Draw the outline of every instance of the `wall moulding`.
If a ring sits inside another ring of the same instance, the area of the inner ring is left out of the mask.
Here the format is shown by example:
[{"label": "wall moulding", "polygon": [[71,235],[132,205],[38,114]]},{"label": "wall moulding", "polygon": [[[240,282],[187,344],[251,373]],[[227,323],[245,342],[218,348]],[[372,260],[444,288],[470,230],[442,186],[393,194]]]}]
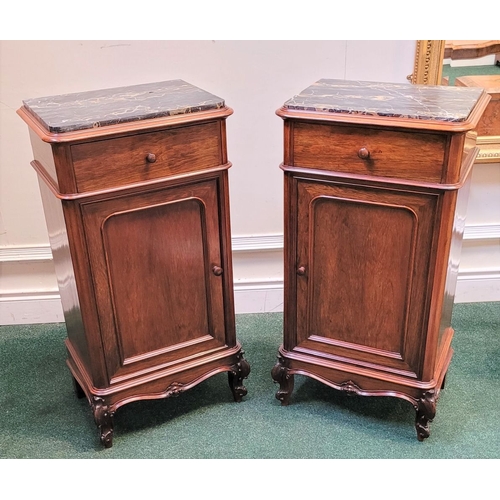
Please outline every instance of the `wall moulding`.
[{"label": "wall moulding", "polygon": [[[255,269],[244,279],[235,279],[234,284],[236,314],[250,313],[281,312],[283,304],[283,287],[282,266],[283,234],[278,234],[265,235],[237,236],[232,237],[233,252],[235,256],[235,269],[253,261],[257,255],[273,256],[271,267],[274,271],[273,276],[269,276],[264,273],[255,274]],[[34,285],[27,289],[10,290],[0,289],[0,325],[17,324],[55,323],[64,321],[58,291],[55,283],[49,282],[40,268],[39,273],[34,275]],[[477,269],[463,269],[459,271],[456,302],[466,302],[500,300],[500,268]],[[0,266],[7,266],[21,262],[27,265],[52,260],[50,249],[47,245],[0,248]],[[464,236],[465,240],[490,240],[500,239],[500,224],[466,225]]]},{"label": "wall moulding", "polygon": [[[257,252],[275,250],[283,250],[283,234],[273,234],[269,235],[237,236],[232,238],[232,251],[237,253],[242,252]],[[0,262],[39,261],[43,261],[52,260],[52,254],[49,245],[39,245],[37,246],[32,246],[0,247]],[[500,224],[476,224],[465,226],[464,239],[481,239],[500,238]]]}]

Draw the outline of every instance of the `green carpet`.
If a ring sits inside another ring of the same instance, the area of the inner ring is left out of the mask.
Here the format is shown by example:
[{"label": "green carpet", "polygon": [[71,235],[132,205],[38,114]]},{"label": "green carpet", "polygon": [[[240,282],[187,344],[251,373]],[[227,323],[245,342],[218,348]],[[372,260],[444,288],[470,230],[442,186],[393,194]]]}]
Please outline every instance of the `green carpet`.
[{"label": "green carpet", "polygon": [[500,66],[495,65],[475,66],[453,67],[449,65],[443,65],[443,69],[442,76],[444,77],[449,76],[449,85],[454,85],[455,78],[460,76],[481,75],[500,75]]},{"label": "green carpet", "polygon": [[100,445],[96,428],[87,401],[75,398],[69,372],[65,365],[64,324],[0,326],[0,458],[23,459],[146,459],[355,459],[436,459],[467,458],[498,459],[500,455],[499,401],[500,397],[500,303],[457,304],[454,311],[455,353],[447,379],[447,385],[438,403],[436,417],[431,426],[431,437],[421,443],[417,441],[414,426],[415,411],[408,402],[393,398],[349,397],[307,377],[297,376],[290,407],[281,407],[274,395],[277,388],[270,376],[282,334],[282,313],[237,315],[237,333],[253,370],[246,382],[248,393],[241,404],[233,403],[225,372],[213,377],[176,398],[131,403],[119,409],[115,417],[115,434],[113,448],[105,449]]}]

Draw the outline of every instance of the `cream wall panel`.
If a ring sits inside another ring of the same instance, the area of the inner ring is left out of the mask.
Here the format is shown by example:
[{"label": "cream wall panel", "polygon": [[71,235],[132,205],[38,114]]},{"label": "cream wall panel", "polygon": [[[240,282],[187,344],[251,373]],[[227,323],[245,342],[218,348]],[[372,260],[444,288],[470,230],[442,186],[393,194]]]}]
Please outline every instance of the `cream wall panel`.
[{"label": "cream wall panel", "polygon": [[472,174],[471,185],[466,218],[466,225],[470,226],[475,225],[485,225],[500,224],[500,163],[482,163],[474,165]]},{"label": "cream wall panel", "polygon": [[[61,319],[52,263],[38,260],[48,241],[36,176],[29,164],[32,158],[27,128],[16,114],[22,99],[34,97],[181,78],[223,97],[235,112],[228,120],[228,150],[233,166],[230,170],[230,194],[234,255],[235,296],[237,312],[259,312],[279,309],[282,302],[283,271],[282,267],[283,195],[282,172],[279,168],[282,157],[282,122],[274,112],[285,100],[322,77],[381,81],[404,82],[413,69],[415,41],[96,41],[0,41],[0,325],[6,315],[13,321],[36,322]],[[474,167],[467,223],[484,232],[484,226],[500,225],[500,164],[483,164]],[[465,256],[460,271],[472,283],[475,269],[490,271],[496,267],[495,241],[481,242],[475,241],[465,244]],[[18,265],[13,254],[26,261]]]},{"label": "cream wall panel", "polygon": [[320,78],[357,78],[403,82],[411,70],[415,47],[414,41],[149,41],[0,41],[1,152],[0,177],[2,183],[0,204],[5,230],[0,236],[0,246],[47,243],[36,179],[29,163],[31,156],[27,128],[14,112],[26,98],[181,78],[223,97],[236,112],[228,120],[228,141],[229,157],[234,165],[230,172],[232,230],[237,235],[272,234],[282,231],[282,185],[279,164],[282,160],[282,123],[274,112],[285,100]]}]

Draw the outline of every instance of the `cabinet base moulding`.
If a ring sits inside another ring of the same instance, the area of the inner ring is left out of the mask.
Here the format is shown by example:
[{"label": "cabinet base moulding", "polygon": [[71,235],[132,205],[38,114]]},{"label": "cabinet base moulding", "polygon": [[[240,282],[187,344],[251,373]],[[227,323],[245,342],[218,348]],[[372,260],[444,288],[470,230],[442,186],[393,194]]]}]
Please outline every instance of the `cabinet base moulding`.
[{"label": "cabinet base moulding", "polygon": [[271,373],[273,380],[280,385],[275,397],[280,401],[282,406],[288,406],[294,386],[294,374],[307,376],[348,395],[369,396],[396,397],[410,402],[415,409],[416,415],[415,426],[418,440],[421,441],[430,436],[429,425],[435,416],[437,403],[441,390],[444,386],[445,378],[453,353],[450,345],[453,332],[450,331],[449,339],[446,343],[446,350],[442,354],[436,368],[433,379],[426,383],[406,378],[388,374],[378,370],[355,367],[351,364],[318,357],[313,354],[308,355],[286,350],[281,346],[278,352],[278,360]]},{"label": "cabinet base moulding", "polygon": [[243,397],[247,394],[247,390],[243,383],[250,373],[250,364],[243,358],[244,352],[239,343],[233,347],[225,347],[197,356],[192,359],[178,359],[169,366],[135,378],[101,389],[94,387],[91,380],[76,352],[69,341],[65,341],[69,355],[66,362],[73,377],[75,392],[78,398],[86,397],[92,410],[95,422],[99,430],[101,443],[106,447],[111,447],[113,438],[113,422],[116,411],[123,405],[136,401],[166,398],[176,396],[215,375],[224,372],[228,372],[228,382],[235,402],[241,402]]}]

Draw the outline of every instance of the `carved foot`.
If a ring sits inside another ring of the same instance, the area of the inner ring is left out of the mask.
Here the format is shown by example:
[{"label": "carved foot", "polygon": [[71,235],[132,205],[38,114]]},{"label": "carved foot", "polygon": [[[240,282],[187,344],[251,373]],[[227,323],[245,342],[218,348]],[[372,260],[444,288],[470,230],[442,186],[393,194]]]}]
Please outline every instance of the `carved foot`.
[{"label": "carved foot", "polygon": [[92,408],[95,422],[99,430],[100,436],[100,441],[106,449],[112,447],[113,431],[113,420],[114,412],[111,412],[103,399],[99,397],[93,396]]},{"label": "carved foot", "polygon": [[417,437],[419,441],[422,441],[430,436],[429,424],[434,419],[436,411],[436,398],[434,390],[425,392],[415,406],[416,412],[416,416],[415,425],[417,433]]},{"label": "carved foot", "polygon": [[82,399],[82,398],[86,397],[86,394],[85,393],[78,382],[75,377],[72,377],[73,385],[75,393],[78,399]]},{"label": "carved foot", "polygon": [[250,372],[250,366],[248,362],[243,357],[244,352],[242,349],[238,354],[238,359],[237,363],[233,365],[228,373],[228,377],[229,385],[233,395],[235,402],[241,402],[243,397],[247,394],[247,389],[243,384],[243,380],[247,378]]},{"label": "carved foot", "polygon": [[282,356],[278,356],[278,361],[271,371],[271,375],[274,381],[280,384],[280,387],[275,396],[281,403],[282,406],[288,406],[289,404],[290,397],[294,387],[294,376],[289,373],[289,369],[285,366],[286,362]]}]

